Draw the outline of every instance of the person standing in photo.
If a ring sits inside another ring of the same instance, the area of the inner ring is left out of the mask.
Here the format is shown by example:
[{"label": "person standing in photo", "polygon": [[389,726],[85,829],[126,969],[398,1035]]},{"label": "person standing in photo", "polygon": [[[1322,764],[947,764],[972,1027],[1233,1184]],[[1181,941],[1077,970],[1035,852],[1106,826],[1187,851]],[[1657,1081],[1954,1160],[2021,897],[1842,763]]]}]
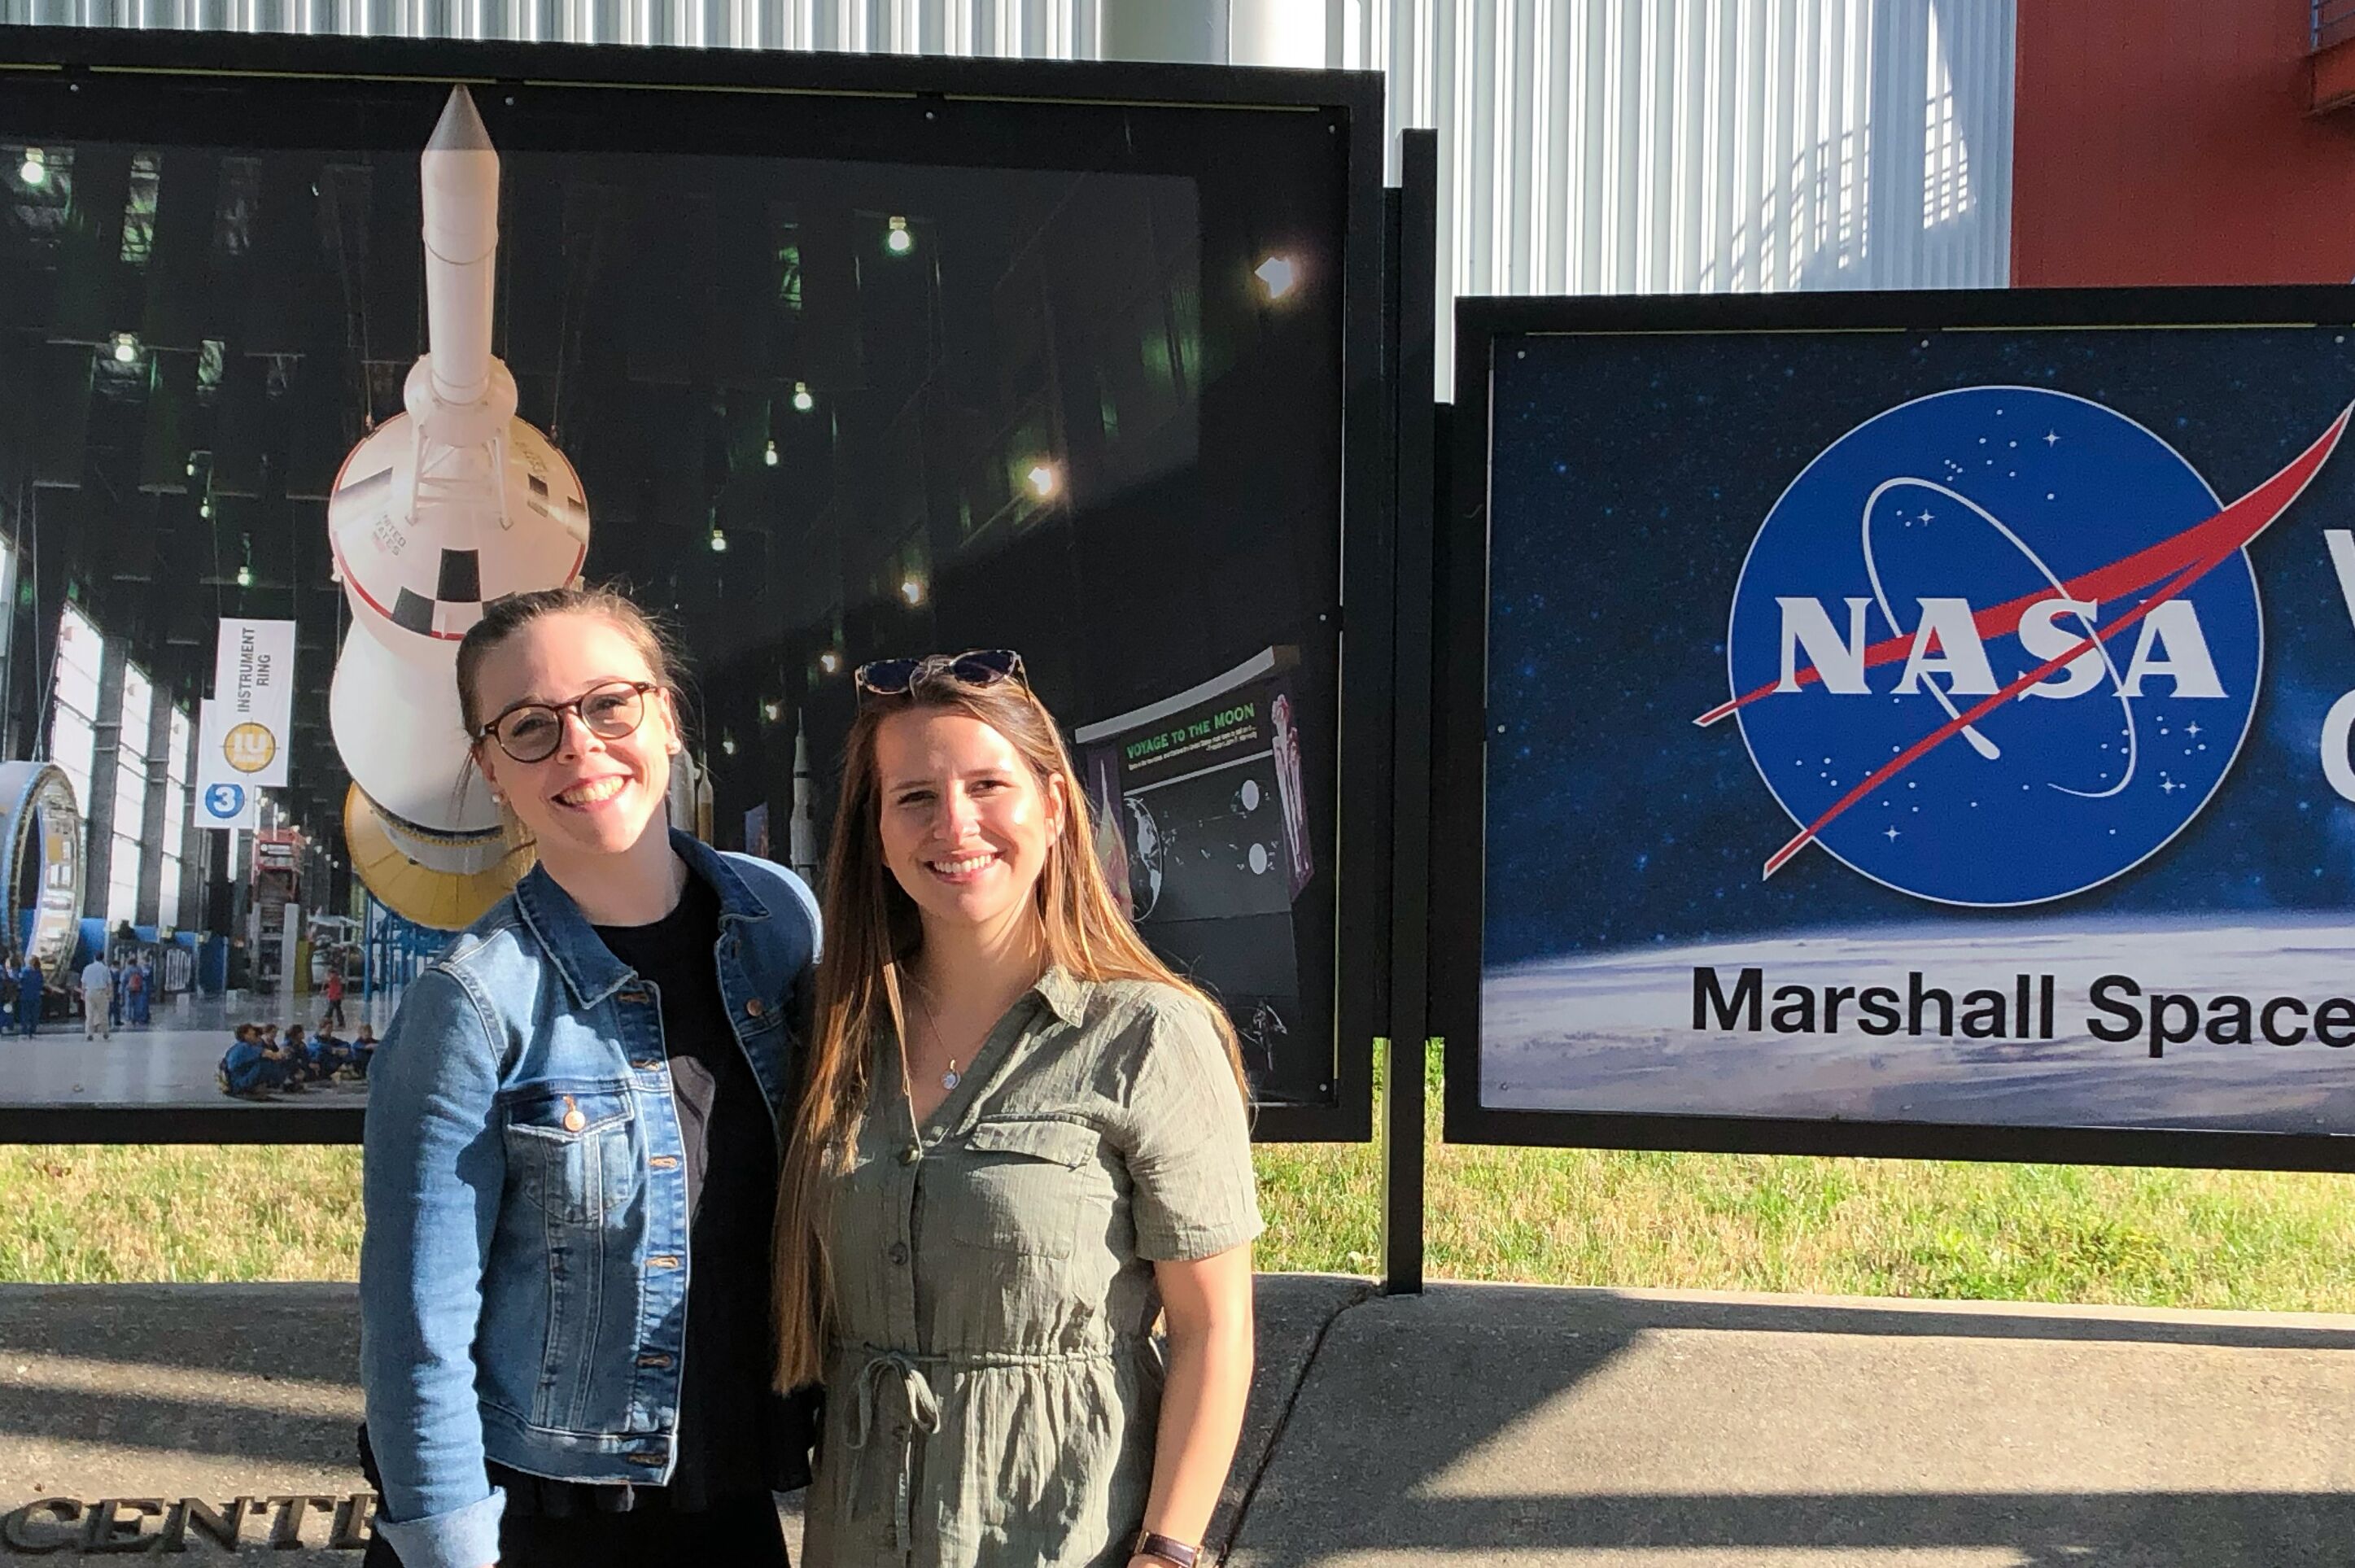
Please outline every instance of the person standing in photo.
[{"label": "person standing in photo", "polygon": [[783,1568],[786,1555],[772,1490],[806,1484],[811,1410],[771,1393],[775,1347],[767,1291],[780,1126],[799,1047],[793,1029],[817,951],[817,908],[806,886],[783,867],[711,849],[665,823],[672,757],[684,749],[673,657],[641,611],[613,591],[563,589],[496,600],[460,645],[456,681],[475,767],[538,851],[538,866],[408,986],[368,1072],[360,1270],[363,1460],[381,1494],[368,1568]]},{"label": "person standing in photo", "polygon": [[781,1384],[823,1379],[826,1425],[807,1511],[807,1556],[837,1568],[1191,1568],[1232,1459],[1253,1365],[1252,1242],[1261,1229],[1248,1136],[1247,1091],[1230,1022],[1146,948],[1116,904],[1092,845],[1085,800],[1053,720],[1028,689],[1017,655],[1000,649],[864,665],[827,866],[828,959],[819,971],[815,1045],[779,1207],[777,1253]]},{"label": "person standing in photo", "polygon": [[86,1040],[111,1039],[113,983],[112,973],[102,953],[95,955],[80,972],[80,978],[82,994]]},{"label": "person standing in photo", "polygon": [[340,949],[329,948],[323,989],[325,1007],[321,1028],[347,1028],[343,1008],[345,984]]},{"label": "person standing in photo", "polygon": [[19,1034],[29,1039],[37,1034],[41,1019],[45,1001],[43,972],[37,956],[28,955],[23,965],[16,973],[16,999]]},{"label": "person standing in photo", "polygon": [[146,1027],[151,1021],[150,988],[152,982],[152,972],[144,955],[140,954],[128,965],[122,978],[128,1022],[134,1027]]}]

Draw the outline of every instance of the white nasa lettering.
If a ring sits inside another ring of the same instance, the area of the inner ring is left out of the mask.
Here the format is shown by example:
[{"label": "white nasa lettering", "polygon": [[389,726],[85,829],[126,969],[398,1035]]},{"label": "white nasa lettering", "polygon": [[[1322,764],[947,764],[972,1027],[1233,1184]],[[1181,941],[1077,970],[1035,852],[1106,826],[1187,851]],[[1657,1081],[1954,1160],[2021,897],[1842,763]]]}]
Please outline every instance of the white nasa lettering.
[{"label": "white nasa lettering", "polygon": [[1926,597],[1917,600],[1921,613],[1903,674],[1893,690],[1898,695],[1915,693],[1923,675],[1944,674],[1950,677],[1946,688],[1948,695],[1992,695],[1998,688],[1984,646],[1976,631],[1971,605],[1959,597]]},{"label": "white nasa lettering", "polygon": [[[2336,700],[2324,720],[2320,740],[2320,759],[2328,784],[2344,799],[2355,802],[2355,765],[2350,765],[2350,740],[2355,740],[2355,691],[2350,691]],[[2350,619],[2355,621],[2355,534],[2344,528],[2324,529],[2326,542]]]},{"label": "white nasa lettering", "polygon": [[[1777,598],[1782,615],[1778,693],[1799,692],[1802,652],[1828,695],[1870,695],[1865,671],[1868,649],[1865,599],[1849,598],[1849,627],[1843,638],[1820,600],[1804,595]],[[1969,601],[1959,597],[1918,598],[1920,614],[1903,671],[1891,691],[1898,696],[1919,693],[1924,677],[1943,674],[1948,696],[1990,696],[1999,689]],[[2142,697],[2145,681],[2161,677],[2172,682],[2176,698],[2226,698],[2194,603],[2175,598],[2152,608],[2140,621],[2135,648],[2117,689],[2126,698]],[[2063,657],[2084,643],[2100,611],[2098,603],[2061,597],[2036,602],[2023,611],[2018,633],[2025,651],[2042,661]],[[2064,699],[2083,695],[2099,686],[2106,665],[2100,650],[2087,646],[2059,671],[2019,694]],[[2062,617],[2076,617],[2077,630],[2058,624]],[[2355,709],[2348,721],[2355,729]]]},{"label": "white nasa lettering", "polygon": [[1779,693],[1801,690],[1796,669],[1796,651],[1803,645],[1827,692],[1837,694],[1870,694],[1863,668],[1867,644],[1866,615],[1870,600],[1861,597],[1849,597],[1849,633],[1843,645],[1820,601],[1811,597],[1777,597],[1782,617]]},{"label": "white nasa lettering", "polygon": [[2169,600],[2154,608],[2140,624],[2137,645],[2120,688],[2123,697],[2142,697],[2142,682],[2147,676],[2165,676],[2174,680],[2174,697],[2220,699],[2225,697],[2193,604],[2180,598]]},{"label": "white nasa lettering", "polygon": [[[2099,615],[2098,602],[2054,599],[2038,602],[2023,613],[2019,633],[2024,649],[2041,663],[2067,655],[2084,643]],[[2088,648],[2057,673],[2020,692],[2022,701],[2030,698],[2062,699],[2078,696],[2099,683],[2105,672],[2104,656],[2097,648]],[[2075,616],[2079,629],[2068,630],[2054,624],[2061,615]]]}]

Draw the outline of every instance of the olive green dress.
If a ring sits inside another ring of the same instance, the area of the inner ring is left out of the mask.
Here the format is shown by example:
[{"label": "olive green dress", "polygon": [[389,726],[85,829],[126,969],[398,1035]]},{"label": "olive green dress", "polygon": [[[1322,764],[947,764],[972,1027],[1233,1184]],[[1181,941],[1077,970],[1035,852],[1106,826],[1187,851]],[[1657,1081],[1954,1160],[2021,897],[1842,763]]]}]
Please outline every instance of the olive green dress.
[{"label": "olive green dress", "polygon": [[805,1560],[814,1568],[1082,1568],[1125,1563],[1150,1488],[1165,1362],[1153,1331],[1162,1307],[1152,1261],[1201,1259],[1250,1241],[1260,1230],[1243,1103],[1203,1004],[1170,987],[1137,982],[1087,983],[1052,968],[999,1022],[933,1116],[919,1128],[905,1093],[896,1040],[879,1042],[872,1098],[853,1156],[833,1193],[834,1342],[828,1354],[825,1433],[807,1505]]}]

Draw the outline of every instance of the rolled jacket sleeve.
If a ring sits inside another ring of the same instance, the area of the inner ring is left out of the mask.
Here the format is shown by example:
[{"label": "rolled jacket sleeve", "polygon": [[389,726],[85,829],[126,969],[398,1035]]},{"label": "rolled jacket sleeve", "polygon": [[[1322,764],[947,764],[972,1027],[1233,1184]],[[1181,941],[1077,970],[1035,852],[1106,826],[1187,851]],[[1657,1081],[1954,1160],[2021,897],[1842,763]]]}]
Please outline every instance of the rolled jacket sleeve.
[{"label": "rolled jacket sleeve", "polygon": [[1227,1053],[1204,1005],[1191,997],[1165,991],[1151,1004],[1144,1048],[1131,1088],[1127,1163],[1134,1188],[1134,1216],[1137,1255],[1156,1261],[1189,1261],[1214,1255],[1255,1238],[1263,1228],[1258,1206],[1245,1108]]},{"label": "rolled jacket sleeve", "polygon": [[365,1124],[363,1189],[366,1222],[360,1257],[361,1372],[370,1438],[382,1478],[383,1506],[376,1524],[408,1568],[480,1568],[496,1561],[504,1496],[487,1483],[474,1358],[485,1271],[505,1178],[504,1152],[494,1108],[500,1075],[498,1049],[474,998],[458,978],[430,968],[410,987],[374,1058]]}]

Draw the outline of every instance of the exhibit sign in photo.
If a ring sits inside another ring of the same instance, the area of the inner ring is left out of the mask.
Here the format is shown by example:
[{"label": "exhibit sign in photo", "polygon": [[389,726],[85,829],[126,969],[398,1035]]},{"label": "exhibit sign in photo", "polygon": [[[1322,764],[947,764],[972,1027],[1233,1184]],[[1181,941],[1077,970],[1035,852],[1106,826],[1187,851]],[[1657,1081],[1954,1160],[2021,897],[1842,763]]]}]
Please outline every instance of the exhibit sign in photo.
[{"label": "exhibit sign in photo", "polygon": [[[2069,1144],[1989,1144],[1988,1132],[2251,1135],[2177,1144],[2179,1157],[2272,1159],[2291,1141],[2355,1133],[2355,453],[2344,449],[2355,383],[2355,293],[1957,296],[1497,308],[1467,336],[1465,443],[1451,580],[1487,641],[1455,664],[1452,755],[1478,768],[1480,822],[1444,829],[1485,856],[1476,933],[1444,954],[1450,1044],[1477,1055],[1450,1114],[1509,1136],[1758,1147],[2034,1152]],[[1487,554],[1478,587],[1461,565],[1476,532]],[[2165,1157],[2158,1140],[2108,1148]]]}]

